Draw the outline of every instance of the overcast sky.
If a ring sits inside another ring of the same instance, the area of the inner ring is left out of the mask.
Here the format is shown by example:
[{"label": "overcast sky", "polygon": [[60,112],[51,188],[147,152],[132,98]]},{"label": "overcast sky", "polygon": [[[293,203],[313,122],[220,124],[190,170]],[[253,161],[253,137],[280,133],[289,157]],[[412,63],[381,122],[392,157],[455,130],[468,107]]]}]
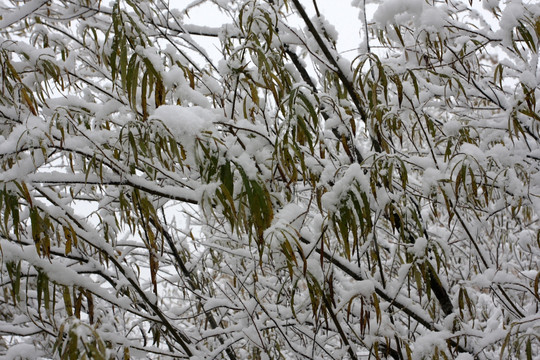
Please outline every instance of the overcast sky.
[{"label": "overcast sky", "polygon": [[[337,45],[340,52],[344,52],[351,58],[355,57],[357,53],[356,50],[360,45],[359,29],[363,28],[363,24],[359,18],[359,10],[351,5],[351,0],[317,0],[317,4],[321,13],[329,22],[335,26],[339,36]],[[193,24],[211,26],[218,26],[218,24],[229,20],[218,12],[215,6],[209,5],[204,5],[189,10],[189,18],[185,21]],[[314,16],[315,12],[312,0],[302,0],[303,3],[309,16]]]}]

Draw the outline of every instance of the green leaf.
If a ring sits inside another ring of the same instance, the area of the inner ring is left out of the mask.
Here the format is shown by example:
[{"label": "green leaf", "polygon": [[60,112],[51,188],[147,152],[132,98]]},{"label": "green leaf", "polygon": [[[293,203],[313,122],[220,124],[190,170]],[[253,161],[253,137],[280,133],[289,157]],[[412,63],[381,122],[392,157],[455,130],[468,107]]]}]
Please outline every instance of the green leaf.
[{"label": "green leaf", "polygon": [[73,310],[71,298],[70,291],[68,286],[64,286],[63,289],[63,296],[65,308],[66,312],[68,316],[73,316]]}]

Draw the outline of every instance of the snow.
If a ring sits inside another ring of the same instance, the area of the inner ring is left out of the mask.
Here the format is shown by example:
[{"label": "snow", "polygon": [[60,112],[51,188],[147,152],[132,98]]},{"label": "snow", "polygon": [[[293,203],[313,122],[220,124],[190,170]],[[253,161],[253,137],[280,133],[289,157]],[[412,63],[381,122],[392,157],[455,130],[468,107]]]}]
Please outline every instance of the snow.
[{"label": "snow", "polygon": [[343,197],[353,186],[357,182],[362,189],[369,189],[369,179],[366,178],[360,165],[355,163],[351,165],[333,186],[332,191],[325,193],[322,197],[322,202],[327,209],[331,211],[336,211],[339,203],[343,198]]},{"label": "snow", "polygon": [[25,18],[47,3],[47,0],[32,0],[32,1],[24,3],[24,5],[20,6],[17,10],[6,14],[2,14],[2,18],[0,21],[0,30],[4,29]]},{"label": "snow", "polygon": [[483,8],[489,11],[493,11],[495,9],[499,6],[500,0],[482,0],[482,4]]},{"label": "snow", "polygon": [[461,152],[472,158],[473,158],[480,163],[484,163],[486,158],[486,153],[479,148],[473,144],[469,143],[463,143],[461,147]]},{"label": "snow", "polygon": [[409,252],[414,255],[418,258],[423,258],[425,255],[428,244],[428,242],[426,238],[422,237],[418,238],[417,238],[412,248],[409,249]]},{"label": "snow", "polygon": [[205,130],[210,130],[212,126],[211,125],[220,118],[217,111],[207,109],[197,106],[188,107],[175,105],[162,105],[155,110],[153,114],[149,118],[150,120],[154,119],[162,121],[172,134],[179,139],[189,142],[193,142],[193,139],[201,134]]},{"label": "snow", "polygon": [[20,344],[11,345],[8,350],[2,358],[4,360],[23,360],[40,359],[47,354],[45,354],[43,352],[36,349],[34,344],[18,343]]},{"label": "snow", "polygon": [[[172,93],[173,93],[175,99],[179,99],[182,103],[187,102],[208,109],[210,108],[210,102],[201,92],[191,88],[186,79],[184,71],[177,66],[172,66],[168,71],[163,73],[163,82],[166,87],[174,89]],[[211,87],[216,89],[215,79],[213,83],[207,76],[206,80]],[[164,106],[170,106],[169,104]]]},{"label": "snow", "polygon": [[364,281],[360,281],[356,282],[355,287],[358,293],[362,296],[366,298],[369,298],[375,292],[375,288],[373,282],[370,280],[362,280]]},{"label": "snow", "polygon": [[258,173],[255,161],[252,158],[247,152],[242,152],[240,155],[231,160],[240,167],[246,174],[249,179],[253,180],[257,180],[258,176]]},{"label": "snow", "polygon": [[413,359],[421,359],[426,357],[430,357],[433,353],[436,347],[440,349],[444,349],[446,341],[446,337],[450,335],[450,332],[444,331],[440,331],[436,332],[428,332],[418,338],[415,342],[415,348],[413,349],[412,356]]},{"label": "snow", "polygon": [[435,31],[441,30],[446,23],[448,16],[440,7],[431,7],[426,9],[422,13],[421,19],[420,21],[425,27],[430,28]]},{"label": "snow", "polygon": [[422,185],[423,192],[427,197],[431,194],[433,190],[437,188],[439,180],[443,179],[444,175],[438,169],[431,167],[429,167],[424,171],[421,183]]},{"label": "snow", "polygon": [[[524,9],[520,0],[510,0],[506,5],[503,10],[501,19],[499,23],[500,27],[501,27],[501,31],[507,32],[511,32],[519,23],[520,19],[524,17]],[[492,6],[492,4],[488,6]]]},{"label": "snow", "polygon": [[474,360],[474,356],[470,354],[466,353],[460,353],[456,356],[455,360]]},{"label": "snow", "polygon": [[422,13],[424,0],[410,0],[406,1],[398,0],[386,0],[378,7],[372,18],[383,26],[391,22],[402,23],[408,18],[408,14],[417,17]]}]

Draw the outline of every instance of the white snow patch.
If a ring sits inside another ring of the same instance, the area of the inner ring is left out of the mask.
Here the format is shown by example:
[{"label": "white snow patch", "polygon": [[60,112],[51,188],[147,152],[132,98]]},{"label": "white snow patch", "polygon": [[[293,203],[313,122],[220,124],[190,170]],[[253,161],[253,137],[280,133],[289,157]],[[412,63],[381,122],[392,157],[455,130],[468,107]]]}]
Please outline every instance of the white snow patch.
[{"label": "white snow patch", "polygon": [[188,107],[173,105],[163,105],[156,109],[154,113],[149,119],[154,119],[161,120],[166,127],[170,130],[173,135],[182,138],[191,138],[200,134],[202,131],[210,128],[212,123],[218,119],[218,116],[215,111],[203,108],[198,106]]},{"label": "white snow patch", "polygon": [[398,22],[398,18],[402,18],[398,15],[406,14],[410,14],[414,16],[417,16],[421,14],[423,7],[423,0],[409,0],[405,1],[401,0],[386,0],[378,7],[374,14],[373,19],[380,24],[384,26],[388,23],[393,22]]},{"label": "white snow patch", "polygon": [[459,353],[455,360],[474,360],[474,356],[468,353]]},{"label": "white snow patch", "polygon": [[423,237],[421,237],[415,240],[414,246],[408,250],[417,257],[421,258],[425,255],[425,251],[427,247],[428,243],[427,239]]},{"label": "white snow patch", "polygon": [[19,7],[18,11],[14,11],[10,13],[3,14],[3,18],[0,22],[0,29],[3,29],[21,20],[34,13],[34,12],[49,1],[45,0],[33,0],[33,1],[26,3],[22,6]]},{"label": "white snow patch", "polygon": [[40,352],[36,349],[34,345],[30,344],[20,343],[22,344],[10,345],[9,349],[6,354],[1,358],[5,360],[26,359],[38,359],[45,354]]},{"label": "white snow patch", "polygon": [[424,195],[429,196],[433,189],[437,187],[438,183],[438,181],[445,177],[444,176],[438,169],[434,168],[428,168],[423,172],[423,177],[421,182],[423,190]]},{"label": "white snow patch", "polygon": [[443,28],[446,23],[448,16],[443,10],[437,7],[428,7],[422,14],[421,19],[421,23],[425,26],[430,27],[436,30]]}]

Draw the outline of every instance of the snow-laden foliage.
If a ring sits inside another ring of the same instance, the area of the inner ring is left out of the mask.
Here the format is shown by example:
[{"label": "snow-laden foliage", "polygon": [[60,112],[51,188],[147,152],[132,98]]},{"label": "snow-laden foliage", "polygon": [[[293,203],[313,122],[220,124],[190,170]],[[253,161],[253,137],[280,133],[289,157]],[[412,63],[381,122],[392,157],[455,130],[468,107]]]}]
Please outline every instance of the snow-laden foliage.
[{"label": "snow-laden foliage", "polygon": [[[539,65],[540,7],[535,1],[388,0],[379,2],[354,1],[349,10],[359,13],[358,23],[349,26],[361,49],[355,58],[337,52],[338,33],[311,1],[289,0],[197,1],[174,9],[167,0],[1,1],[0,6],[0,287],[0,353],[9,358],[61,358],[324,359],[390,358],[397,359],[531,359],[540,356],[539,270],[540,266],[540,69]],[[211,27],[190,23],[189,12],[200,6],[215,6],[229,20]]]}]

